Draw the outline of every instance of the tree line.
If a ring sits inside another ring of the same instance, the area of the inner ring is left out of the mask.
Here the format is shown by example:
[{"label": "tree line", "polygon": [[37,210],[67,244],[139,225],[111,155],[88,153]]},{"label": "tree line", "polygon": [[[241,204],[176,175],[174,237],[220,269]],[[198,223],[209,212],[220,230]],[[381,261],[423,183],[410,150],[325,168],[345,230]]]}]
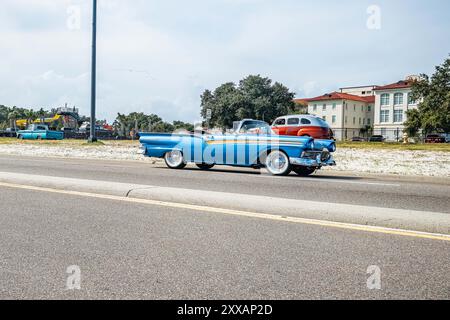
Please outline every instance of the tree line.
[{"label": "tree line", "polygon": [[[163,121],[160,117],[154,114],[137,113],[135,112],[129,114],[123,114],[119,113],[114,121],[113,126],[115,133],[120,136],[129,136],[130,131],[133,130],[136,132],[141,131],[166,132],[173,132],[179,130],[184,130],[193,131],[195,125],[181,121],[175,121],[171,123]],[[15,124],[16,120],[23,119],[30,123],[37,119],[46,118],[50,118],[57,114],[58,110],[54,108],[50,109],[41,108],[37,110],[0,105],[0,130],[4,130],[7,128],[15,128]],[[90,122],[90,118],[85,116],[80,116],[81,122]],[[98,120],[96,124],[101,125],[106,124],[106,120]],[[57,126],[62,126],[62,123]]]},{"label": "tree line", "polygon": [[234,121],[248,118],[265,121],[270,123],[280,116],[299,111],[297,106],[294,101],[295,93],[291,92],[287,87],[278,82],[273,83],[271,79],[257,75],[250,75],[242,80],[237,84],[230,82],[221,85],[213,91],[209,90],[205,90],[201,97],[201,115],[205,120],[208,115],[208,109],[211,113],[211,117],[208,121],[210,127],[215,127],[225,129],[232,128]]},{"label": "tree line", "polygon": [[430,77],[425,74],[421,74],[420,80],[413,83],[412,88],[412,98],[420,102],[417,109],[412,109],[407,112],[407,120],[405,124],[407,132],[410,136],[416,136],[421,130],[425,133],[439,132],[450,133],[450,57],[444,61],[442,65],[436,67],[435,73]]},{"label": "tree line", "polygon": [[113,124],[114,129],[118,134],[120,136],[128,136],[133,129],[136,132],[155,132],[168,133],[180,130],[194,131],[194,125],[192,124],[181,121],[175,121],[171,123],[163,121],[158,115],[152,114],[138,113],[134,112],[127,115],[119,113],[115,120]]},{"label": "tree line", "polygon": [[8,107],[4,105],[0,105],[0,129],[3,130],[7,128],[15,128],[14,124],[16,120],[21,119],[25,119],[30,122],[36,119],[42,118],[51,117],[56,114],[57,110],[55,109],[46,110],[43,108],[36,110],[23,108],[13,107]]}]

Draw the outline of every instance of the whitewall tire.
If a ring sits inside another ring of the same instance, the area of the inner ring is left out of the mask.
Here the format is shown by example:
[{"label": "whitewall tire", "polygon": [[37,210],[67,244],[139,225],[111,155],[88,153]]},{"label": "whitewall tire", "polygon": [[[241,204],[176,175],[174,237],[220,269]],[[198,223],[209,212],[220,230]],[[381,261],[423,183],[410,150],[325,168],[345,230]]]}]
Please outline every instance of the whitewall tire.
[{"label": "whitewall tire", "polygon": [[272,175],[279,176],[283,176],[288,175],[291,171],[291,166],[289,158],[284,152],[279,150],[274,150],[276,151],[273,151],[268,154],[265,162],[266,168]]},{"label": "whitewall tire", "polygon": [[182,169],[186,167],[185,159],[184,158],[182,152],[177,150],[172,150],[174,151],[167,152],[164,157],[165,162],[168,167],[172,169]]}]

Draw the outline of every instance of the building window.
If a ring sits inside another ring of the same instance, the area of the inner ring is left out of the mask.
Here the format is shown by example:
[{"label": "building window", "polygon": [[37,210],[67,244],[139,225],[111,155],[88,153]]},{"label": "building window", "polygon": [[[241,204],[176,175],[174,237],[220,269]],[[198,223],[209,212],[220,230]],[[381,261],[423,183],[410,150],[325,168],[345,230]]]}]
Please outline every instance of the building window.
[{"label": "building window", "polygon": [[356,103],[354,106],[354,111],[356,111]]},{"label": "building window", "polygon": [[371,120],[369,117],[367,120],[367,125],[371,125]]},{"label": "building window", "polygon": [[317,111],[317,104],[314,104],[313,107],[313,111]]},{"label": "building window", "polygon": [[356,124],[356,117],[353,117],[353,124]]},{"label": "building window", "polygon": [[368,112],[371,112],[372,108],[373,107],[369,105],[368,108]]},{"label": "building window", "polygon": [[334,114],[332,117],[332,123],[335,124],[337,120],[337,118]]},{"label": "building window", "polygon": [[403,110],[394,110],[394,122],[397,123],[402,123],[403,121]]},{"label": "building window", "polygon": [[325,104],[323,104],[323,111],[326,111],[327,107],[327,105]]},{"label": "building window", "polygon": [[381,110],[380,117],[380,121],[381,123],[385,123],[389,122],[389,110]]},{"label": "building window", "polygon": [[382,94],[381,97],[381,105],[384,106],[388,106],[390,103],[390,98],[389,94]]},{"label": "building window", "polygon": [[333,103],[333,108],[332,106],[333,110],[336,110],[336,103]]},{"label": "building window", "polygon": [[361,117],[360,119],[359,117],[359,125],[361,125],[362,121]]},{"label": "building window", "polygon": [[394,96],[394,105],[403,105],[403,95],[404,97],[403,93],[396,93]]},{"label": "building window", "polygon": [[361,106],[361,111],[364,112],[364,105]]},{"label": "building window", "polygon": [[411,93],[408,93],[408,105],[415,105],[417,104],[416,100],[414,100]]}]

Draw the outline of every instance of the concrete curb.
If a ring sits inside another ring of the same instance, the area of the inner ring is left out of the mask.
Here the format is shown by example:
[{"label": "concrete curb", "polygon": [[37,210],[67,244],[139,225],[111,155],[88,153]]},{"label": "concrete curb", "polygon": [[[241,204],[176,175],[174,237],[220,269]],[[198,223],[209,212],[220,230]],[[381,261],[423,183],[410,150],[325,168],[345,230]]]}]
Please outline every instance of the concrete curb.
[{"label": "concrete curb", "polygon": [[450,234],[450,214],[445,213],[384,208],[365,206],[287,199],[250,195],[176,188],[163,187],[102,181],[32,175],[13,173],[0,172],[0,182],[63,190],[105,194],[132,198],[153,200],[220,208],[279,215],[284,216],[323,220],[346,223],[393,228],[443,234]]}]

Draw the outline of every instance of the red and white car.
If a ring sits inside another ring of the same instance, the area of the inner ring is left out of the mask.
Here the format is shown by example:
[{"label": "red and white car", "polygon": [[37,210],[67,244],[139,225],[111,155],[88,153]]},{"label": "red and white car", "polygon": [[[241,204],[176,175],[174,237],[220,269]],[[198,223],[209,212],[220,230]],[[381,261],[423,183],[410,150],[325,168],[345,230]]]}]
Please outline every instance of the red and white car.
[{"label": "red and white car", "polygon": [[310,137],[316,139],[334,139],[334,134],[332,130],[326,121],[316,116],[308,115],[291,115],[277,118],[274,122],[272,126],[272,130],[279,135],[292,136],[301,136]]}]

